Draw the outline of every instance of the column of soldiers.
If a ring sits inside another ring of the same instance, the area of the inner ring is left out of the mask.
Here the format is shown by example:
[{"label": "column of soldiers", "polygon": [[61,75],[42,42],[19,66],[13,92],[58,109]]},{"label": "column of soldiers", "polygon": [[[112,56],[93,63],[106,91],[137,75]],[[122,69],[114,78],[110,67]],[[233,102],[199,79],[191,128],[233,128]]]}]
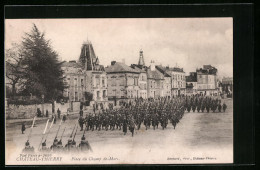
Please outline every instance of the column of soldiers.
[{"label": "column of soldiers", "polygon": [[225,112],[227,108],[227,106],[225,103],[221,104],[221,100],[217,98],[215,100],[213,97],[205,96],[194,95],[192,96],[186,96],[185,103],[185,109],[189,112],[192,110],[194,113],[197,109],[197,112],[202,112],[206,111],[208,114],[210,111],[211,110],[214,114],[216,111],[221,112],[222,112],[222,108],[224,113]]},{"label": "column of soldiers", "polygon": [[119,130],[123,129],[124,134],[126,134],[128,128],[130,130],[133,137],[134,129],[139,130],[142,124],[145,126],[146,130],[152,126],[154,130],[160,125],[164,130],[167,126],[169,121],[173,124],[174,129],[182,117],[184,113],[185,107],[185,97],[181,97],[171,98],[163,97],[156,99],[137,99],[134,101],[128,103],[126,102],[118,109],[104,109],[100,112],[86,115],[86,117],[80,116],[79,121],[80,126],[82,131],[84,124],[85,124],[87,130],[92,130],[90,131],[99,130],[97,131],[104,130],[113,130],[117,129]]},{"label": "column of soldiers", "polygon": [[[88,131],[101,130],[105,130],[105,131],[118,129],[119,130],[123,129],[124,136],[129,129],[133,137],[135,129],[139,130],[143,124],[147,131],[152,125],[153,130],[158,129],[159,124],[163,130],[167,128],[168,123],[171,123],[175,129],[177,125],[183,116],[186,109],[189,113],[191,111],[204,112],[206,108],[207,113],[211,110],[214,112],[223,110],[225,112],[227,107],[224,102],[222,106],[220,99],[215,99],[211,97],[201,96],[196,95],[194,96],[181,96],[173,98],[164,97],[156,99],[144,99],[140,98],[130,102],[126,102],[118,109],[114,109],[113,107],[109,107],[109,109],[104,109],[102,106],[102,111],[96,112],[95,110],[94,113],[87,115],[83,119],[83,112],[81,107],[80,112],[80,116],[78,120],[80,131],[84,131],[79,145],[76,144],[75,137],[78,131],[78,127],[76,123],[67,142],[64,147],[62,143],[62,139],[65,129],[64,127],[63,133],[58,141],[58,135],[60,128],[61,122],[60,124],[54,140],[52,146],[49,148],[46,147],[46,141],[47,137],[41,144],[41,148],[39,150],[43,152],[65,152],[92,151],[92,149],[85,137],[85,132]],[[35,149],[30,146],[29,140],[28,140],[24,149],[24,152],[31,152]],[[54,117],[52,122],[56,121]]]}]

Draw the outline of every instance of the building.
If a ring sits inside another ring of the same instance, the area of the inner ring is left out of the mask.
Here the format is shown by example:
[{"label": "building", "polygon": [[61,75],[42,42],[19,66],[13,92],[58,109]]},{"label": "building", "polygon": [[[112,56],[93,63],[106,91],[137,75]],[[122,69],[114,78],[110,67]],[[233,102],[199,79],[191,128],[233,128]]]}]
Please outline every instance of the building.
[{"label": "building", "polygon": [[191,72],[189,76],[186,76],[186,95],[193,95],[197,94],[197,73],[195,72]]},{"label": "building", "polygon": [[70,101],[92,101],[91,105],[92,104],[96,104],[96,106],[101,107],[101,105],[106,106],[108,101],[107,94],[107,78],[104,66],[99,64],[99,60],[94,51],[92,43],[88,41],[83,44],[81,48],[81,53],[78,62],[75,61],[65,62],[62,64],[62,68],[64,71],[66,77],[66,81],[69,87],[64,92],[64,96],[68,97]]},{"label": "building", "polygon": [[176,67],[178,66],[172,68],[168,66],[167,67],[157,66],[157,69],[161,71],[167,75],[170,75],[171,77],[171,96],[185,95],[186,91],[186,82],[185,73],[183,69],[183,68]]},{"label": "building", "polygon": [[120,105],[121,101],[126,102],[127,102],[134,99],[139,97],[139,78],[140,72],[130,67],[125,64],[120,62],[112,61],[110,66],[106,67],[105,70],[107,72],[108,82],[108,100],[113,101],[115,106]]},{"label": "building", "polygon": [[233,92],[233,78],[231,77],[223,77],[222,82],[222,91],[227,94],[232,94]]},{"label": "building", "polygon": [[146,70],[147,72],[147,66],[145,66],[144,58],[143,53],[143,52],[141,49],[140,52],[138,64],[131,64],[131,68],[132,68],[139,72],[140,73],[139,76],[139,82],[138,80],[139,88],[139,92],[138,97],[140,97],[144,99],[147,99],[147,75]]},{"label": "building", "polygon": [[164,95],[164,76],[161,72],[157,70],[155,66],[155,62],[153,61],[152,60],[149,68],[147,68],[147,90],[148,98],[156,98],[163,97]]},{"label": "building", "polygon": [[218,93],[217,82],[217,70],[216,68],[211,66],[212,65],[204,65],[203,68],[198,69],[196,70],[197,76],[197,91],[199,94],[206,95],[211,95],[216,94]]},{"label": "building", "polygon": [[164,78],[163,89],[163,97],[171,97],[172,80],[172,78],[170,72],[167,71],[167,68],[160,65],[156,65],[158,66],[155,66],[158,71],[162,74],[163,74]]}]

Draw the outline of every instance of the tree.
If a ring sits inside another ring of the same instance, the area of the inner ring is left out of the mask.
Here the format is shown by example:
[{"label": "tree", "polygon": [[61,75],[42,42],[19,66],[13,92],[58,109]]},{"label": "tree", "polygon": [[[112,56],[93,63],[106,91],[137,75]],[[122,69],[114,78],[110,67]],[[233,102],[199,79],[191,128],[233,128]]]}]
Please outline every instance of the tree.
[{"label": "tree", "polygon": [[17,86],[21,85],[23,82],[24,72],[24,68],[22,63],[23,61],[22,47],[20,45],[16,44],[12,44],[12,46],[11,48],[6,50],[6,54],[5,57],[6,59],[5,63],[6,71],[6,85],[10,85],[11,87],[11,91],[12,97],[16,95]]},{"label": "tree", "polygon": [[63,71],[61,67],[62,62],[59,62],[57,52],[53,50],[50,44],[50,40],[45,40],[45,34],[40,32],[36,25],[34,24],[31,33],[26,33],[22,43],[24,60],[23,59],[23,64],[25,67],[26,74],[25,77],[26,80],[23,87],[23,91],[28,94],[31,93],[39,97],[43,95],[46,100],[56,100],[60,96],[61,96],[63,91],[66,87],[64,81]]}]

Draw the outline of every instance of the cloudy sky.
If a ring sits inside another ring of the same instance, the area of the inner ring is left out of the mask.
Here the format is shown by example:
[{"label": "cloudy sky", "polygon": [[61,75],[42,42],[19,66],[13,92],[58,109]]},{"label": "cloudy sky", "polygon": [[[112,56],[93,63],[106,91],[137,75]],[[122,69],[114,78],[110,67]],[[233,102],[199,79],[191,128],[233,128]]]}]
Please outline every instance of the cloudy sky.
[{"label": "cloudy sky", "polygon": [[205,64],[210,64],[218,68],[220,76],[233,76],[233,22],[232,18],[158,18],[156,19],[18,19],[5,20],[5,48],[10,48],[12,43],[20,43],[25,32],[30,32],[34,22],[40,31],[44,31],[47,39],[50,39],[54,50],[58,52],[61,60],[78,60],[81,46],[84,41],[88,40],[92,42],[96,55],[100,58],[100,63],[106,66],[113,60],[121,62],[124,58],[126,64],[137,63],[139,56],[139,50],[142,49],[144,53],[145,65],[149,65],[150,61],[154,60],[159,64],[173,66],[183,67],[186,74],[193,71]]}]

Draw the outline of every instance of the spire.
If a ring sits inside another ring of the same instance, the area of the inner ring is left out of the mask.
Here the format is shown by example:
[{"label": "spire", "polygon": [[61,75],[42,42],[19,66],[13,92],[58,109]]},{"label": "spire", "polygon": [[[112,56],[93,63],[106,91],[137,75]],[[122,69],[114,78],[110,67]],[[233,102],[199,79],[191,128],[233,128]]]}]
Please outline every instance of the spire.
[{"label": "spire", "polygon": [[138,65],[143,66],[145,65],[144,61],[143,52],[141,48],[140,53]]}]

